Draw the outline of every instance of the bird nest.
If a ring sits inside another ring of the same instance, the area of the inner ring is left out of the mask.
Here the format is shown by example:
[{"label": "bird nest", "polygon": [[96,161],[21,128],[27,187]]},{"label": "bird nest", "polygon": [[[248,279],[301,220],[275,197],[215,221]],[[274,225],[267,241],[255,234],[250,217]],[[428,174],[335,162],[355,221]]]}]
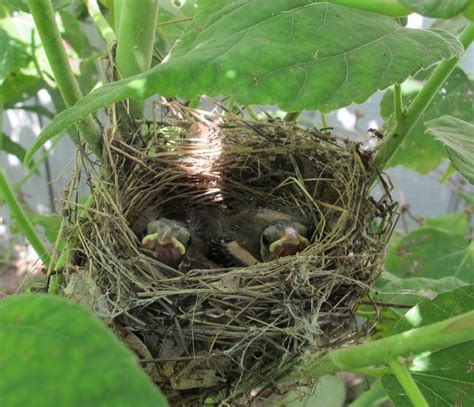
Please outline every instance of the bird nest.
[{"label": "bird nest", "polygon": [[[71,255],[65,268],[67,279],[65,294],[83,303],[114,327],[119,336],[137,353],[145,369],[175,405],[196,405],[208,398],[242,404],[258,394],[262,395],[307,352],[315,353],[336,347],[354,338],[356,330],[354,313],[360,298],[368,293],[370,286],[380,273],[385,246],[393,227],[395,215],[394,205],[385,186],[375,199],[370,193],[374,170],[369,156],[361,152],[357,143],[341,139],[327,130],[307,129],[281,120],[249,121],[231,115],[217,116],[173,104],[168,113],[159,119],[141,123],[135,134],[125,135],[112,128],[105,132],[101,166],[96,166],[80,153],[76,170],[64,203],[70,223],[65,230]],[[307,225],[309,246],[297,254],[243,267],[224,267],[225,261],[210,262],[207,241],[212,223],[242,213],[249,234],[261,234],[251,214],[263,209],[283,213]],[[141,244],[148,221],[161,218],[173,219],[190,230],[193,239],[182,265],[175,268],[161,263]],[[86,180],[92,193],[85,201],[80,193]]]}]

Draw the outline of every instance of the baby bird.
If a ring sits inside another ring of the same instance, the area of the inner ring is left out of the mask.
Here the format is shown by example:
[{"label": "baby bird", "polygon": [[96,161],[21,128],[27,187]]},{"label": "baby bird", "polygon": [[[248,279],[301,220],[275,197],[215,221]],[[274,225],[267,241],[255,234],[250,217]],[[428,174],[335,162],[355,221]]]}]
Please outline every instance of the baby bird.
[{"label": "baby bird", "polygon": [[304,225],[293,220],[287,215],[277,211],[262,208],[255,210],[245,209],[233,215],[222,214],[218,219],[213,235],[218,237],[211,240],[210,246],[213,259],[226,267],[237,267],[248,266],[256,263],[260,260],[266,262],[277,258],[296,254],[308,246],[309,242],[307,238],[308,230]]},{"label": "baby bird", "polygon": [[153,256],[160,262],[173,268],[177,269],[184,257],[191,242],[191,235],[184,225],[174,220],[163,218],[150,222],[147,226],[147,235],[142,239],[142,243],[145,248],[153,252]]},{"label": "baby bird", "polygon": [[260,242],[260,254],[263,261],[266,262],[274,260],[277,258],[293,255],[303,250],[310,244],[306,237],[307,233],[307,228],[302,224],[298,222],[294,222],[284,219],[274,221],[268,224],[261,233]]}]

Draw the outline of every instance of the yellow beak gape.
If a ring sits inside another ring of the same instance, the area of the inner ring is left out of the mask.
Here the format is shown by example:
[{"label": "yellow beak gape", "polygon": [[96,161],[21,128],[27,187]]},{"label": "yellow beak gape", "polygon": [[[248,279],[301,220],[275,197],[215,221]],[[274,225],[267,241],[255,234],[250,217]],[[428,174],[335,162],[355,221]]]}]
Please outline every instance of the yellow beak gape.
[{"label": "yellow beak gape", "polygon": [[150,241],[157,240],[159,240],[159,234],[157,233],[153,233],[155,234],[150,234],[145,236],[142,240],[142,245],[144,245]]},{"label": "yellow beak gape", "polygon": [[186,249],[184,245],[177,239],[174,236],[170,239],[166,239],[164,240],[160,238],[160,234],[159,233],[155,233],[146,236],[143,238],[142,243],[144,246],[147,242],[152,241],[156,241],[160,244],[172,243],[175,247],[177,247],[180,254],[183,255],[186,253]]},{"label": "yellow beak gape", "polygon": [[178,249],[180,254],[184,256],[186,252],[186,248],[185,247],[179,240],[174,237],[173,237],[168,241],[162,243],[165,243],[170,242],[174,244]]},{"label": "yellow beak gape", "polygon": [[[270,252],[273,253],[277,248],[286,243],[293,243],[285,236],[283,236],[283,237],[276,241],[272,243],[269,247]],[[297,243],[301,242],[305,244],[305,246],[309,246],[309,240],[304,237],[298,234],[298,238],[296,242]]]}]

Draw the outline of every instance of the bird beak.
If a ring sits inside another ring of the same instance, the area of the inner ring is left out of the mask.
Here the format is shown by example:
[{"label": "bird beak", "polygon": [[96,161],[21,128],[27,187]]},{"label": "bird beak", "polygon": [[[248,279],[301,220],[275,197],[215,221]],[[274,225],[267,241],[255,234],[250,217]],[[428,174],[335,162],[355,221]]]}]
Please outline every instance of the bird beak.
[{"label": "bird beak", "polygon": [[174,237],[168,238],[169,239],[164,239],[160,238],[160,234],[159,233],[156,233],[145,236],[143,239],[141,244],[145,246],[148,242],[152,241],[156,241],[161,245],[167,244],[170,243],[174,245],[178,250],[180,254],[184,256],[186,252],[186,248],[179,240]]},{"label": "bird beak", "polygon": [[283,245],[293,245],[297,246],[301,244],[305,247],[309,245],[309,240],[304,237],[298,234],[296,230],[292,228],[285,228],[283,235],[281,238],[274,242],[269,246],[269,252],[273,253],[280,247]]}]

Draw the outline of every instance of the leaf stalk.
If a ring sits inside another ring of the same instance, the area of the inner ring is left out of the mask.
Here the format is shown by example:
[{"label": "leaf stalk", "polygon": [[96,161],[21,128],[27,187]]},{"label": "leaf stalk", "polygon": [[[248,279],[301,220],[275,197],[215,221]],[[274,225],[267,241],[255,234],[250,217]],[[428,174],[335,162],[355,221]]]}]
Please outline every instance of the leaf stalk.
[{"label": "leaf stalk", "polygon": [[429,405],[421,392],[418,387],[415,381],[409,371],[405,363],[398,358],[394,358],[388,363],[392,371],[399,383],[401,385],[414,407],[429,407]]},{"label": "leaf stalk", "polygon": [[109,50],[113,47],[117,40],[116,36],[112,28],[108,22],[103,15],[96,0],[83,0],[87,8],[89,14],[94,21],[98,29],[105,41]]}]

